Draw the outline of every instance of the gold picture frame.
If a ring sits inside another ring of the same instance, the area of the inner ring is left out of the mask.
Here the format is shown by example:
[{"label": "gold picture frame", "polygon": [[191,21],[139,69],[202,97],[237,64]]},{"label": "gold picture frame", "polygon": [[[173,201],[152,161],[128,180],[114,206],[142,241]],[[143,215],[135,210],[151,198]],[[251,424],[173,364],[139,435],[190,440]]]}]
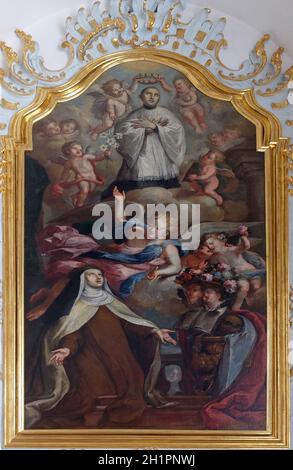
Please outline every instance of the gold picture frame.
[{"label": "gold picture frame", "polygon": [[[211,73],[202,66],[178,54],[161,50],[134,50],[107,55],[91,62],[64,85],[47,89],[39,88],[34,103],[17,113],[13,119],[9,131],[9,135],[2,140],[4,157],[7,162],[7,187],[4,197],[4,378],[4,441],[7,448],[49,448],[144,448],[149,447],[166,448],[286,448],[289,444],[289,390],[288,341],[288,224],[287,189],[287,154],[288,140],[281,137],[281,127],[276,117],[258,105],[251,90],[241,91],[227,87],[217,81]],[[104,72],[119,64],[146,60],[169,66],[182,73],[203,93],[212,98],[231,102],[235,109],[256,126],[257,150],[264,153],[265,166],[266,221],[268,308],[268,346],[267,429],[263,431],[202,431],[146,430],[28,430],[24,430],[24,310],[23,306],[24,280],[24,152],[32,149],[32,127],[34,123],[50,113],[57,103],[68,101],[79,96]]]}]

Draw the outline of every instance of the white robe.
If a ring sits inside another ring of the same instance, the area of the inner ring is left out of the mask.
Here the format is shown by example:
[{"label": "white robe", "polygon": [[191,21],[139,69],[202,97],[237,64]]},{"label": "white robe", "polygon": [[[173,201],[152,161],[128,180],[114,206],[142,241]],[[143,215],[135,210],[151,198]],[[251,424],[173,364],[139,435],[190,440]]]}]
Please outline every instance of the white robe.
[{"label": "white robe", "polygon": [[[166,108],[159,106],[153,109],[141,108],[133,112],[119,122],[115,129],[115,133],[122,133],[122,137],[118,151],[123,156],[123,163],[118,176],[118,180],[128,181],[161,180],[166,180],[178,177],[180,167],[185,157],[186,149],[185,132],[183,126],[173,113]],[[156,131],[149,134],[142,128],[136,129],[132,127],[132,121],[138,119],[143,119],[145,118],[152,120],[168,120],[168,124],[165,126],[158,125]]]}]

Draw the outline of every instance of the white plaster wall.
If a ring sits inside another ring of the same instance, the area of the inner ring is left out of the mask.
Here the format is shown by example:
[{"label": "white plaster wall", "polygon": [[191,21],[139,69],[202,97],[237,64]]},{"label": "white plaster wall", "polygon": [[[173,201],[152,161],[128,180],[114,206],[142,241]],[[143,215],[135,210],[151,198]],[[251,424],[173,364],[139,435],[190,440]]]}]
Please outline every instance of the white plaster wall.
[{"label": "white plaster wall", "polygon": [[[243,60],[247,58],[250,51],[264,33],[269,33],[272,39],[268,50],[273,51],[276,46],[283,46],[286,53],[283,58],[285,69],[293,64],[292,22],[293,16],[293,0],[247,0],[242,2],[233,0],[188,0],[188,15],[208,6],[212,11],[211,19],[223,17],[227,17],[227,25],[225,31],[225,36],[229,46],[222,54],[222,59],[229,67],[237,67]],[[66,56],[64,52],[59,46],[64,38],[64,25],[66,17],[74,15],[80,7],[86,7],[92,4],[92,0],[51,0],[47,2],[40,2],[40,0],[9,0],[0,0],[0,41],[4,41],[18,51],[19,41],[14,34],[14,29],[19,28],[32,35],[34,40],[38,41],[47,67],[58,68],[66,63]],[[290,217],[293,221],[293,196],[290,203]],[[0,399],[2,399],[2,373],[1,371],[0,389]],[[293,279],[293,263],[290,263],[291,279]],[[0,348],[0,363],[2,372],[2,348]],[[3,419],[1,419],[0,442],[2,442],[1,434]],[[293,232],[291,236],[290,246],[293,246]],[[0,279],[2,279],[2,267],[0,263]],[[1,415],[4,415],[1,403]],[[293,335],[292,337],[292,350],[293,348]],[[102,4],[108,0],[102,0]],[[2,331],[0,337],[2,343]],[[0,67],[2,60],[0,56]]]}]

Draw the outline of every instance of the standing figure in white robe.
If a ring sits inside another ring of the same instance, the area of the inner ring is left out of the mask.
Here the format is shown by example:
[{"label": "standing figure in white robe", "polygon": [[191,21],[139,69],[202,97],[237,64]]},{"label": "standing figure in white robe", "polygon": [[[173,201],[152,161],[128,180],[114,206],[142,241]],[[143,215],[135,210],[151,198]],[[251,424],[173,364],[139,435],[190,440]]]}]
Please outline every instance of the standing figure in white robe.
[{"label": "standing figure in white robe", "polygon": [[113,187],[117,186],[120,191],[148,187],[158,187],[171,188],[179,186],[178,178],[180,166],[184,159],[186,151],[185,131],[183,125],[171,111],[164,107],[158,106],[160,99],[160,93],[157,87],[146,87],[140,94],[143,106],[129,114],[118,122],[114,131],[122,136],[118,150],[123,158],[123,163],[119,173],[117,179],[106,192],[104,196],[110,195]]}]

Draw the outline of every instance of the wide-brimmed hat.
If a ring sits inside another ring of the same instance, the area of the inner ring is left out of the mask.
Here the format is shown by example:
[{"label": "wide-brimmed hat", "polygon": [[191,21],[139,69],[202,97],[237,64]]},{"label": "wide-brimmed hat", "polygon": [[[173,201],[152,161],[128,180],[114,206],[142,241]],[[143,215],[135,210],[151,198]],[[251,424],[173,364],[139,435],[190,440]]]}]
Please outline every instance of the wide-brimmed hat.
[{"label": "wide-brimmed hat", "polygon": [[198,276],[194,276],[192,279],[188,280],[182,284],[182,289],[187,289],[190,285],[194,284],[201,285],[202,288],[205,289],[209,288],[216,289],[221,293],[221,298],[225,299],[229,298],[236,294],[238,288],[237,279],[218,279],[214,277],[212,273],[207,272]]}]

